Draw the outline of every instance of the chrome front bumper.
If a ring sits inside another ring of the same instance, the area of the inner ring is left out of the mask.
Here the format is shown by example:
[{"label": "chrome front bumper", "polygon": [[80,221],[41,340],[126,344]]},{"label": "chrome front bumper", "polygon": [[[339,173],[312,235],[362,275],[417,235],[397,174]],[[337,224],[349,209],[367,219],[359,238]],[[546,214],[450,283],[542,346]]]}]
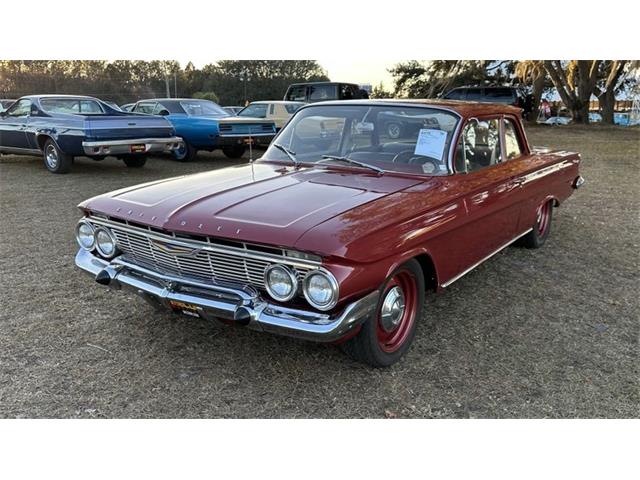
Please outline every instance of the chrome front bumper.
[{"label": "chrome front bumper", "polygon": [[[179,148],[183,141],[181,137],[174,136],[165,138],[149,138],[129,139],[105,141],[82,141],[84,153],[89,156],[104,155],[118,155],[135,154],[158,153],[169,153]],[[143,149],[132,151],[132,146],[144,146]]]},{"label": "chrome front bumper", "polygon": [[257,330],[309,340],[321,342],[330,342],[338,340],[368,318],[375,310],[379,294],[377,290],[354,302],[347,305],[341,312],[334,315],[308,310],[293,309],[274,304],[264,300],[256,289],[249,286],[240,288],[236,286],[210,285],[162,274],[128,263],[117,258],[108,262],[81,248],[75,258],[76,266],[96,278],[98,282],[112,288],[128,290],[140,296],[153,306],[162,309],[176,310],[177,303],[193,307],[192,313],[209,320],[218,319],[230,320]]}]

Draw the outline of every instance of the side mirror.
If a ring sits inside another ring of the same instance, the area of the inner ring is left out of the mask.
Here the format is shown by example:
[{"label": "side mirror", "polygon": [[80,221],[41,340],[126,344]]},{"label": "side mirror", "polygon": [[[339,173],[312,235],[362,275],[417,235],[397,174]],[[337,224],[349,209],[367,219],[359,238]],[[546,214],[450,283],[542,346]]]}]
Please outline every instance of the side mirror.
[{"label": "side mirror", "polygon": [[164,109],[159,111],[159,115],[163,116],[167,116],[171,113],[168,110]]},{"label": "side mirror", "polygon": [[2,110],[1,112],[0,110],[0,118],[5,118],[7,114],[6,110]]}]

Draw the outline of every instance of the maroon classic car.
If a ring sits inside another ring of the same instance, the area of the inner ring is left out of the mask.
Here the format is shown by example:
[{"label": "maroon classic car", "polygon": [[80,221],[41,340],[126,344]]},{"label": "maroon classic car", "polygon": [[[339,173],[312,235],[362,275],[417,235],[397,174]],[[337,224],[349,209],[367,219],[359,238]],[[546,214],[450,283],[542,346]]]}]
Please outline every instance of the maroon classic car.
[{"label": "maroon classic car", "polygon": [[[408,350],[423,312],[425,292],[443,289],[516,240],[528,248],[542,247],[550,232],[553,207],[559,206],[584,181],[579,174],[580,155],[568,151],[532,150],[523,131],[519,109],[511,106],[450,101],[364,100],[312,104],[299,109],[258,162],[129,187],[84,201],[79,207],[85,213],[75,230],[80,248],[75,260],[78,267],[94,276],[98,283],[135,292],[153,305],[196,317],[243,325],[259,330],[340,345],[354,357],[373,366],[390,366]],[[401,127],[390,136],[387,126],[391,121]]]}]

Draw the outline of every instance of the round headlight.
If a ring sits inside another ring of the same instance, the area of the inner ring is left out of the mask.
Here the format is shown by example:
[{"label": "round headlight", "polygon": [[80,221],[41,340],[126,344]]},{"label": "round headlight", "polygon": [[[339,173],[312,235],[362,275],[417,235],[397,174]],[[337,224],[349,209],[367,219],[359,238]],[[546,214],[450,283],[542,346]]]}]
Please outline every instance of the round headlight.
[{"label": "round headlight", "polygon": [[95,232],[93,227],[89,222],[82,220],[76,225],[76,239],[80,247],[84,249],[89,251],[93,249],[95,245]]},{"label": "round headlight", "polygon": [[298,284],[296,275],[288,267],[281,265],[270,265],[265,271],[265,286],[271,297],[278,301],[288,301],[296,295]]},{"label": "round headlight", "polygon": [[114,256],[116,252],[116,241],[112,233],[105,228],[99,227],[95,232],[96,247],[99,253],[106,258],[110,258]]},{"label": "round headlight", "polygon": [[312,271],[305,276],[304,285],[304,295],[308,302],[314,307],[320,310],[328,310],[332,308],[336,305],[338,298],[338,285],[336,280],[330,273],[322,271]]}]

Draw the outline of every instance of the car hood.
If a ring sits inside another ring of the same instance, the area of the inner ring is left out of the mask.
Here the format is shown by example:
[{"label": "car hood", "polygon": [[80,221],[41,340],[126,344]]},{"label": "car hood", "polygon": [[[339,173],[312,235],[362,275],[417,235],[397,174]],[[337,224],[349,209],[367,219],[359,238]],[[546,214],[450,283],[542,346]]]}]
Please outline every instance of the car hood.
[{"label": "car hood", "polygon": [[[348,169],[314,167],[296,169],[281,165],[258,162],[251,164],[163,180],[127,188],[92,198],[79,205],[82,209],[169,231],[226,238],[248,242],[298,248],[297,242],[307,231],[335,217],[420,183],[420,179],[356,171]],[[330,254],[316,241],[315,253]]]}]

